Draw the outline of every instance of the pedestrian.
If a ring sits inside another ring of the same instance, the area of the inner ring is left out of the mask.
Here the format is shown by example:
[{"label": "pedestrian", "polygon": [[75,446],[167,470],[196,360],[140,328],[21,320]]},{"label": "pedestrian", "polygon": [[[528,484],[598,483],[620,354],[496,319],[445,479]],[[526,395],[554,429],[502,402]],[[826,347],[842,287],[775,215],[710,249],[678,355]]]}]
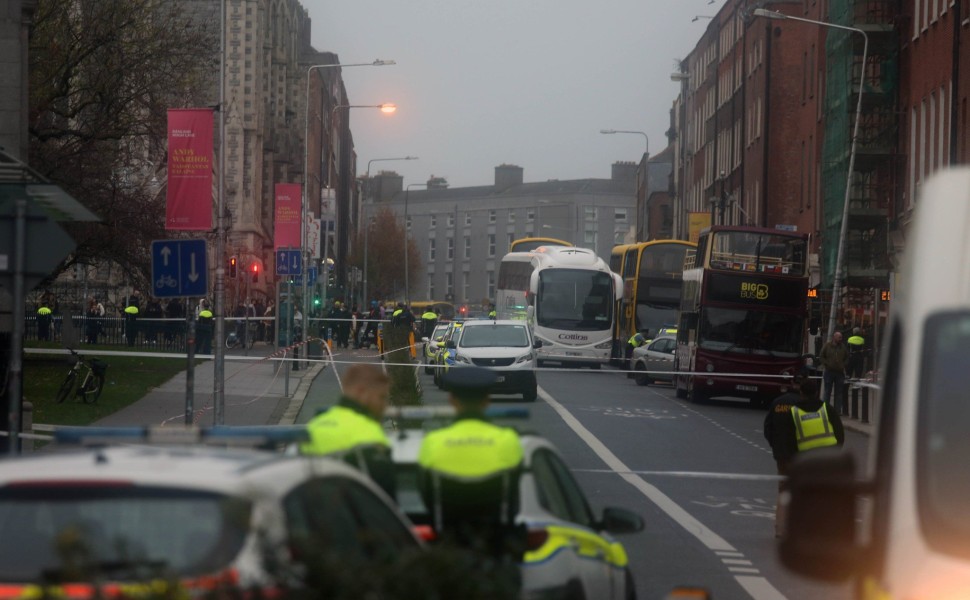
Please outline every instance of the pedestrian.
[{"label": "pedestrian", "polygon": [[827,404],[818,398],[818,383],[802,371],[793,383],[793,390],[778,397],[772,402],[764,421],[764,436],[771,446],[776,465],[778,475],[782,477],[778,485],[778,500],[776,507],[775,536],[780,537],[784,530],[785,517],[783,504],[781,500],[782,494],[787,491],[787,474],[790,463],[796,454],[818,448],[837,446],[841,447],[844,442],[844,427],[838,412],[827,408]]},{"label": "pedestrian", "polygon": [[846,341],[847,342],[849,355],[846,365],[846,377],[851,378],[858,379],[862,377],[865,371],[865,359],[867,350],[865,346],[865,340],[859,327],[854,327],[852,334]]},{"label": "pedestrian", "polygon": [[345,302],[340,302],[337,311],[337,320],[336,324],[337,338],[337,342],[340,347],[345,348],[349,348],[349,340],[351,321],[351,314]]},{"label": "pedestrian", "polygon": [[164,313],[160,300],[156,298],[150,298],[145,309],[144,315],[149,321],[146,327],[146,341],[153,345],[157,343],[158,334],[161,328],[161,323]]},{"label": "pedestrian", "polygon": [[212,354],[212,341],[214,329],[214,315],[206,304],[199,312],[197,322],[196,332],[197,350],[199,354],[207,355]]},{"label": "pedestrian", "polygon": [[254,316],[258,319],[256,329],[256,341],[267,341],[265,322],[262,318],[264,317],[266,307],[261,299],[257,298],[254,302],[253,309]]},{"label": "pedestrian", "polygon": [[131,347],[134,346],[137,333],[137,320],[139,312],[139,307],[135,304],[130,304],[123,309],[124,317],[124,332],[127,346]]},{"label": "pedestrian", "polygon": [[433,526],[442,539],[482,553],[485,557],[515,566],[521,559],[524,546],[524,533],[515,523],[518,506],[518,490],[524,452],[516,430],[491,424],[485,415],[489,402],[489,390],[499,381],[495,373],[480,366],[452,367],[442,378],[449,402],[456,409],[456,418],[453,424],[426,434],[419,450],[419,490],[433,517]]},{"label": "pedestrian", "polygon": [[36,311],[37,336],[40,341],[49,341],[51,337],[52,311],[48,304],[46,297]]},{"label": "pedestrian", "polygon": [[354,349],[360,349],[360,342],[359,338],[361,325],[360,320],[362,316],[358,304],[353,304],[351,311],[351,323],[350,336],[353,342]]},{"label": "pedestrian", "polygon": [[93,297],[88,300],[88,305],[85,314],[85,329],[86,343],[93,345],[97,344],[98,336],[100,332],[101,320],[97,303]]},{"label": "pedestrian", "polygon": [[167,345],[171,348],[175,348],[179,332],[182,328],[183,324],[182,322],[185,318],[185,308],[179,298],[171,298],[166,305],[165,310],[165,316],[167,320],[165,324],[165,340]]},{"label": "pedestrian", "polygon": [[267,342],[274,345],[276,337],[275,334],[276,329],[275,325],[276,323],[275,300],[269,299],[263,315],[266,320]]},{"label": "pedestrian", "polygon": [[305,454],[330,456],[344,460],[368,475],[387,492],[391,498],[395,498],[395,479],[396,473],[391,457],[391,445],[381,423],[388,402],[390,387],[390,379],[378,366],[366,363],[358,363],[349,367],[343,376],[342,393],[337,404],[310,420],[307,425],[310,440],[301,445],[301,452]]},{"label": "pedestrian", "polygon": [[[830,341],[825,344],[820,352],[819,359],[823,369],[823,375],[824,389],[823,398],[825,402],[833,406],[838,413],[842,414],[844,406],[844,384],[846,365],[848,358],[848,350],[842,342],[843,336],[841,332],[835,330]],[[834,405],[832,398],[834,389]]]},{"label": "pedestrian", "polygon": [[374,300],[366,317],[367,321],[365,325],[360,344],[363,347],[366,343],[367,348],[370,348],[372,338],[376,344],[378,325],[382,317],[380,307],[378,301]]}]

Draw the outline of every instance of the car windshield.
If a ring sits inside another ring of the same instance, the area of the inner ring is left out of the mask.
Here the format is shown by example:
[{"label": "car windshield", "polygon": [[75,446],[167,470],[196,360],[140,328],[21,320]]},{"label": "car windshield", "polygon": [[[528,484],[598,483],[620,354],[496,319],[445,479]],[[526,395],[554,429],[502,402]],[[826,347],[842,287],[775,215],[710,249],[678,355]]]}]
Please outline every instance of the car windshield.
[{"label": "car windshield", "polygon": [[229,564],[241,550],[250,521],[250,506],[248,502],[215,494],[186,490],[129,486],[66,485],[19,485],[0,488],[0,582],[35,582],[77,566],[71,561],[81,557],[80,569],[89,568],[117,580],[133,580],[159,574],[189,576],[215,572]]},{"label": "car windshield", "polygon": [[509,347],[529,347],[529,340],[527,327],[518,325],[483,325],[463,328],[459,346],[463,348]]}]

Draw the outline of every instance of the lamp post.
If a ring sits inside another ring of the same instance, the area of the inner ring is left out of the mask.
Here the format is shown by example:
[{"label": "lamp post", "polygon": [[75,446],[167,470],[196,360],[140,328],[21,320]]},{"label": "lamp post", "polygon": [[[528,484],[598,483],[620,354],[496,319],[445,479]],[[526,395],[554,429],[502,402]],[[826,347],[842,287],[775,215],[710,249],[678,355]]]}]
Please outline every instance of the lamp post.
[{"label": "lamp post", "polygon": [[427,187],[428,183],[414,183],[406,185],[406,189],[404,207],[404,251],[405,273],[405,302],[406,306],[410,307],[409,294],[409,242],[408,219],[408,207],[409,191],[411,187]]},{"label": "lamp post", "polygon": [[865,31],[859,28],[792,16],[762,8],[752,10],[752,14],[757,17],[763,17],[772,19],[797,21],[860,34],[863,38],[862,68],[858,88],[854,122],[850,146],[849,159],[844,198],[843,212],[841,221],[836,266],[833,282],[832,300],[828,324],[827,335],[831,336],[835,331],[837,309],[841,300],[842,282],[845,277],[845,249],[848,227],[849,207],[855,160],[858,139],[868,52],[868,36]]},{"label": "lamp post", "polygon": [[[644,189],[643,200],[645,205],[648,197],[649,171],[649,139],[646,133],[642,131],[628,130],[600,129],[600,133],[609,135],[618,134],[633,134],[642,135],[645,140],[645,147],[643,163],[644,163],[643,189]],[[645,210],[645,206],[643,207],[639,206],[639,193],[637,199],[638,206],[636,207],[637,227],[637,234],[639,235],[641,231],[640,222],[641,213]]]},{"label": "lamp post", "polygon": [[[312,72],[317,70],[347,67],[370,66],[387,66],[396,64],[395,60],[387,60],[377,59],[368,63],[328,64],[311,65],[307,68],[305,102],[304,156],[303,180],[301,206],[301,247],[304,260],[304,269],[309,263],[309,253],[307,247],[309,234],[307,222],[308,210],[308,201],[307,190],[309,166],[309,145],[310,79]],[[308,273],[304,273],[302,278],[303,304],[303,331],[305,337],[308,331],[307,278]],[[324,276],[328,277],[327,264],[323,264]],[[293,299],[287,298],[292,312]],[[323,289],[326,290],[326,279]],[[328,186],[330,181],[328,172]]]},{"label": "lamp post", "polygon": [[[368,301],[368,281],[367,277],[368,269],[368,238],[370,226],[370,221],[364,213],[364,265],[362,293],[362,300],[365,306]],[[418,157],[409,155],[404,157],[378,158],[369,160],[367,166],[365,177],[365,183],[366,189],[364,207],[368,206],[367,201],[369,195],[371,183],[369,177],[370,169],[372,162],[393,161],[418,160]],[[366,210],[361,212],[366,213]]]}]

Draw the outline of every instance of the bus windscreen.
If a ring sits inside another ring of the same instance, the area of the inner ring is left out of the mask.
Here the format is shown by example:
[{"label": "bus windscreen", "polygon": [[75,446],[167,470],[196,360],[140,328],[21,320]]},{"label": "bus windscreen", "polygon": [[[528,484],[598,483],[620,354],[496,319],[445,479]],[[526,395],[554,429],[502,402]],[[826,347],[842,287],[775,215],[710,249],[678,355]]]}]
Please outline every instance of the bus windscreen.
[{"label": "bus windscreen", "polygon": [[548,269],[541,273],[536,316],[538,325],[545,327],[582,331],[595,331],[611,328],[613,297],[611,292],[612,278],[609,273],[563,269]]}]

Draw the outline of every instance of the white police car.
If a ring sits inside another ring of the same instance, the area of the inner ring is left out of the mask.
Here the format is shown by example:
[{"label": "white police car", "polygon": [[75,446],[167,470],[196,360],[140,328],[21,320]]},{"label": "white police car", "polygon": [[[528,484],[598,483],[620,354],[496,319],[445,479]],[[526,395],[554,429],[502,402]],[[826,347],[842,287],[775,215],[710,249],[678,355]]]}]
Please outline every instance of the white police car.
[{"label": "white police car", "polygon": [[675,335],[664,334],[646,344],[634,349],[632,357],[632,371],[637,384],[643,386],[659,381],[672,382],[673,363],[677,345]]},{"label": "white police car", "polygon": [[497,374],[499,381],[491,390],[493,394],[512,394],[521,393],[525,401],[532,402],[537,399],[536,360],[537,356],[535,349],[541,347],[541,342],[534,339],[528,324],[519,320],[478,320],[466,321],[460,330],[445,343],[452,355],[455,365],[474,365],[491,369]]},{"label": "white police car", "polygon": [[[622,508],[606,508],[600,518],[594,517],[584,494],[555,447],[542,437],[530,434],[521,436],[524,454],[524,466],[519,485],[520,500],[517,522],[527,527],[527,549],[521,567],[524,598],[585,598],[601,600],[636,598],[635,586],[624,547],[612,535],[637,532],[643,528],[643,520],[637,515]],[[393,458],[398,467],[398,504],[414,523],[429,526],[431,522],[429,511],[418,490],[418,456],[424,432],[416,429],[408,429],[392,439]]]},{"label": "white police car", "polygon": [[[162,446],[133,445],[47,452],[0,462],[0,587],[12,597],[41,597],[42,591],[60,597],[89,597],[138,594],[138,585],[174,581],[190,593],[202,595],[225,585],[248,590],[254,585],[273,594],[279,584],[293,584],[267,569],[267,565],[288,565],[282,573],[298,573],[300,562],[311,550],[332,553],[349,567],[368,568],[424,547],[399,509],[366,477],[341,462],[319,457],[291,456],[248,449],[225,449],[184,445]],[[55,589],[41,587],[42,582],[58,582]],[[98,580],[98,589],[82,582]]]}]

